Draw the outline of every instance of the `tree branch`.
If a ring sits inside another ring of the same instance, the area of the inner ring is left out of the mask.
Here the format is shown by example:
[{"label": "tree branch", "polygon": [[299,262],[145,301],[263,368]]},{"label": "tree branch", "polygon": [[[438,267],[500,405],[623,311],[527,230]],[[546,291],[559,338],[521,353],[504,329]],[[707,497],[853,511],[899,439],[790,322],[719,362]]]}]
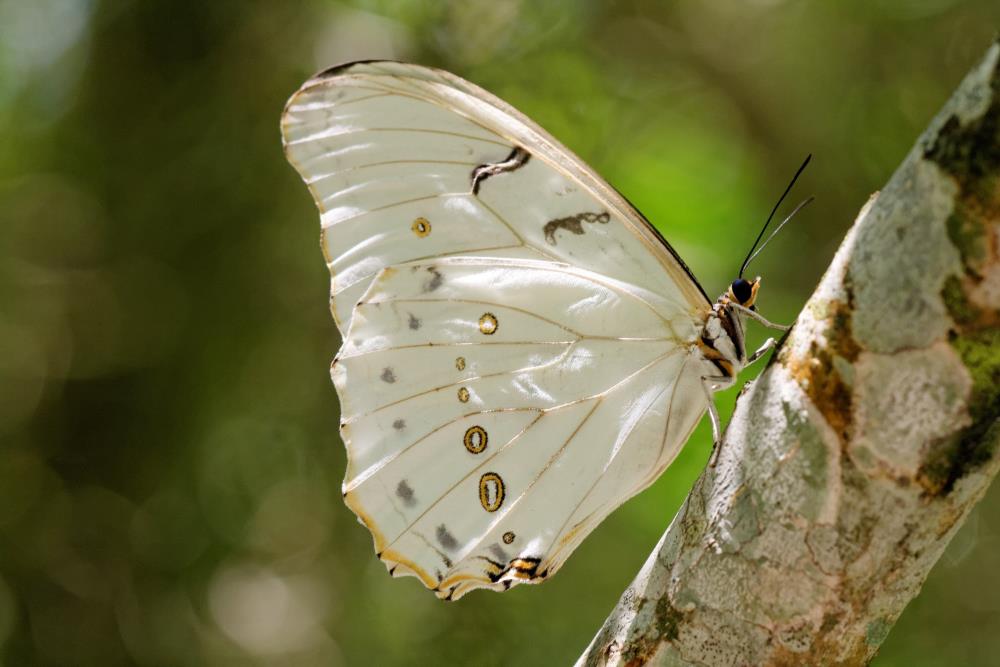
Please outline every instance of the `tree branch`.
[{"label": "tree branch", "polygon": [[761,376],[741,395],[714,468],[705,469],[668,530],[578,663],[587,665],[656,664],[703,665],[862,664],[870,660],[1000,466],[1000,116],[1000,42],[967,77],[880,194],[868,201],[781,349]]}]

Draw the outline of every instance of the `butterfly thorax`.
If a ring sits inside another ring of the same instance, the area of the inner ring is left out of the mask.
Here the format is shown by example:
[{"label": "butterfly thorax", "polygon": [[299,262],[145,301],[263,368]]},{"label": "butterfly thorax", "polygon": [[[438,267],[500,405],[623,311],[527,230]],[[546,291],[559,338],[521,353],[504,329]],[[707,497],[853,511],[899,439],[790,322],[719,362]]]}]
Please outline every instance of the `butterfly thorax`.
[{"label": "butterfly thorax", "polygon": [[753,309],[760,282],[759,276],[752,281],[740,279],[733,281],[728,290],[721,295],[707,315],[698,344],[706,360],[712,364],[717,373],[712,379],[712,387],[716,390],[722,390],[732,386],[738,374],[747,363],[743,318],[739,308]]}]

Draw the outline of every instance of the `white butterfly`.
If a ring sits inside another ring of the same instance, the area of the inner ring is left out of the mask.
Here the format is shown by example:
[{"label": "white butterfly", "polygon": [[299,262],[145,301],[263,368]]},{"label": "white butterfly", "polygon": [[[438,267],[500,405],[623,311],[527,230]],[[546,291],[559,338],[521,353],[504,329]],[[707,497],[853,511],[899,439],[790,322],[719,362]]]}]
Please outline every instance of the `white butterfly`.
[{"label": "white butterfly", "polygon": [[653,482],[672,461],[707,408],[718,444],[720,427],[711,392],[732,385],[738,372],[774,345],[773,338],[748,358],[744,348],[743,317],[780,329],[752,310],[761,279],[737,279],[714,304],[670,246],[629,202],[541,128],[495,96],[445,71],[377,60],[334,67],[307,81],[289,100],[281,123],[287,157],[308,185],[321,213],[321,243],[332,275],[331,310],[344,340],[331,372],[341,403],[341,431],[348,453],[344,500],[373,535],[376,552],[394,576],[414,575],[443,598],[455,599],[478,586],[502,591],[517,583],[538,583],[554,573],[578,545],[611,511]]}]

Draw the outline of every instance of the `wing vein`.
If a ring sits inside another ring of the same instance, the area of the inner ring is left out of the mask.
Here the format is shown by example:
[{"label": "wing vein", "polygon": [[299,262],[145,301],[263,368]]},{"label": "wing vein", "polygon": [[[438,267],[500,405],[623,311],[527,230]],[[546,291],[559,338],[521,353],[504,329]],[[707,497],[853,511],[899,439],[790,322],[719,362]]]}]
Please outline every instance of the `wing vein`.
[{"label": "wing vein", "polygon": [[[429,259],[462,256],[469,253],[480,252],[484,252],[522,247],[518,245],[501,245],[501,246],[467,249],[451,252],[440,253],[408,259],[406,263],[417,262]],[[378,271],[373,273],[369,273],[358,279],[348,284],[341,286],[337,286],[335,292],[331,295],[336,297],[339,293],[357,284],[365,281],[377,275]],[[342,255],[327,264],[333,278],[337,277],[333,272],[332,265],[341,259],[345,255]]]},{"label": "wing vein", "polygon": [[456,422],[474,415],[501,412],[545,412],[537,408],[496,408],[492,409],[479,410],[459,415],[441,424],[402,449],[393,453],[377,462],[354,477],[348,483],[346,479],[341,488],[345,494],[351,493],[377,473],[380,472],[406,452],[439,431]]},{"label": "wing vein", "polygon": [[[558,538],[563,532],[575,513],[589,497],[598,483],[613,463],[619,454],[624,448],[625,442],[651,407],[656,404],[669,387],[664,387],[645,408],[629,429],[627,434],[621,439],[621,446],[614,451],[602,470],[602,475],[597,477],[593,483],[579,500],[570,512],[560,528],[555,534]],[[671,387],[671,398],[667,414],[668,425],[672,411],[673,401],[683,369],[687,362],[685,359],[682,365],[677,377]],[[564,547],[560,545],[545,557],[547,562],[553,562]],[[592,515],[586,515],[580,523],[585,521]],[[666,440],[666,431],[663,440]],[[660,455],[662,457],[662,445]],[[655,459],[659,461],[659,456]]]},{"label": "wing vein", "polygon": [[[661,446],[656,460],[659,461],[663,454],[669,434],[669,427],[674,413],[673,408],[677,392],[675,386],[668,409],[666,421],[664,428],[664,433],[661,442]],[[678,372],[677,378],[674,385],[679,385],[680,380],[683,376],[684,371],[691,358],[687,357]]]},{"label": "wing vein", "polygon": [[[395,93],[390,90],[378,87],[350,86],[353,88],[360,90],[380,91],[374,94],[331,103],[301,103],[289,107],[289,112],[293,114],[319,110],[341,108],[355,103],[377,98],[395,95]],[[299,120],[294,123],[299,125],[308,124],[304,121]]]},{"label": "wing vein", "polygon": [[501,377],[505,375],[535,371],[557,364],[564,360],[569,353],[581,339],[569,342],[566,349],[556,358],[542,364],[503,371],[465,378],[458,381],[436,387],[407,396],[377,407],[365,413],[354,415],[343,422],[347,424],[372,415],[383,410],[432,393],[438,392],[475,381],[483,379]]},{"label": "wing vein", "polygon": [[[410,98],[451,112],[491,134],[500,138],[507,139],[510,143],[515,143],[512,138],[507,137],[482,123],[467,113],[450,105],[445,105],[433,97],[433,92],[423,88],[401,87],[394,87],[379,80],[377,88],[368,88],[388,91],[392,94]],[[355,78],[363,81],[365,76],[373,78],[380,77],[389,78],[398,82],[404,82],[397,74],[385,73],[371,73],[364,75],[344,75],[343,79]],[[433,86],[450,87],[449,82],[438,80],[426,82]],[[466,91],[458,91],[466,95]],[[318,86],[325,82],[318,82]]]},{"label": "wing vein", "polygon": [[441,494],[419,515],[400,531],[399,535],[386,545],[385,549],[389,549],[400,539],[409,532],[426,515],[443,500],[451,494],[460,484],[474,475],[486,465],[494,458],[516,441],[542,418],[543,414],[540,413],[530,422],[502,446],[483,460],[473,469],[453,484],[448,490]]},{"label": "wing vein", "polygon": [[354,171],[390,165],[416,165],[431,164],[452,165],[473,168],[477,166],[477,162],[472,162],[457,160],[412,159],[411,159],[399,159],[395,160],[386,160],[348,167],[318,176],[307,182],[313,183]]},{"label": "wing vein", "polygon": [[500,309],[500,308],[521,313],[540,320],[558,327],[580,338],[586,338],[589,337],[571,328],[556,321],[520,307],[502,304],[497,302],[472,299],[411,299],[394,299],[383,301],[371,301],[365,302],[365,305],[392,303],[463,303],[479,305]]},{"label": "wing vein", "polygon": [[336,137],[342,137],[367,133],[422,133],[455,137],[461,139],[486,143],[509,148],[508,143],[474,135],[429,128],[382,127],[364,127],[344,131],[338,128],[319,132],[287,142],[288,147]]},{"label": "wing vein", "polygon": [[[495,517],[487,529],[483,531],[479,538],[464,550],[461,557],[456,562],[462,562],[482,544],[493,529],[497,525],[511,512],[552,466],[555,461],[564,453],[569,445],[603,401],[603,397],[597,397],[594,405],[586,414],[558,449],[549,459],[546,464],[525,488],[518,495],[503,512],[500,516]],[[455,569],[451,568],[449,573]],[[472,474],[476,473],[475,469]]]},{"label": "wing vein", "polygon": [[[336,225],[352,221],[373,213],[412,203],[440,198],[454,197],[459,196],[469,196],[469,193],[459,192],[454,192],[450,193],[436,193],[394,202],[375,207],[368,208],[356,214],[340,219],[331,222],[321,221],[322,228],[329,228]],[[320,202],[321,213],[327,213],[331,210],[324,207],[326,206],[321,203],[321,199],[316,201]]]},{"label": "wing vein", "polygon": [[434,342],[403,345],[378,349],[352,354],[338,356],[338,360],[351,359],[382,352],[410,349],[429,347],[457,347],[480,346],[526,345],[562,345],[572,343],[577,341],[512,341],[506,342],[502,341],[466,342],[444,342],[440,343]]},{"label": "wing vein", "polygon": [[[540,420],[543,415],[538,415],[538,417],[491,455],[454,484],[425,510],[391,542],[389,546],[394,544],[439,503],[450,495],[460,484],[474,475],[498,455],[518,439]],[[497,517],[491,523],[491,527],[495,525],[503,519],[532,488],[566,448],[601,403],[602,398],[596,398],[593,406],[587,413],[569,436],[550,458],[543,469],[504,511],[502,516]],[[478,540],[465,550],[458,562],[465,560],[466,556],[479,546],[491,529],[489,527]]]}]

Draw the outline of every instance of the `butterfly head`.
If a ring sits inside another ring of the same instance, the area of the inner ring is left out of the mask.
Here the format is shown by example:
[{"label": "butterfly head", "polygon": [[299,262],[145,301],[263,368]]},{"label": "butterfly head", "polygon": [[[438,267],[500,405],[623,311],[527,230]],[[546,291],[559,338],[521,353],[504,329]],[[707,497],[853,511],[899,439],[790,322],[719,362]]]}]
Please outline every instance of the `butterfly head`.
[{"label": "butterfly head", "polygon": [[747,280],[743,278],[738,278],[732,282],[725,296],[729,301],[737,303],[749,309],[754,309],[754,306],[761,280],[759,276],[751,280]]}]

